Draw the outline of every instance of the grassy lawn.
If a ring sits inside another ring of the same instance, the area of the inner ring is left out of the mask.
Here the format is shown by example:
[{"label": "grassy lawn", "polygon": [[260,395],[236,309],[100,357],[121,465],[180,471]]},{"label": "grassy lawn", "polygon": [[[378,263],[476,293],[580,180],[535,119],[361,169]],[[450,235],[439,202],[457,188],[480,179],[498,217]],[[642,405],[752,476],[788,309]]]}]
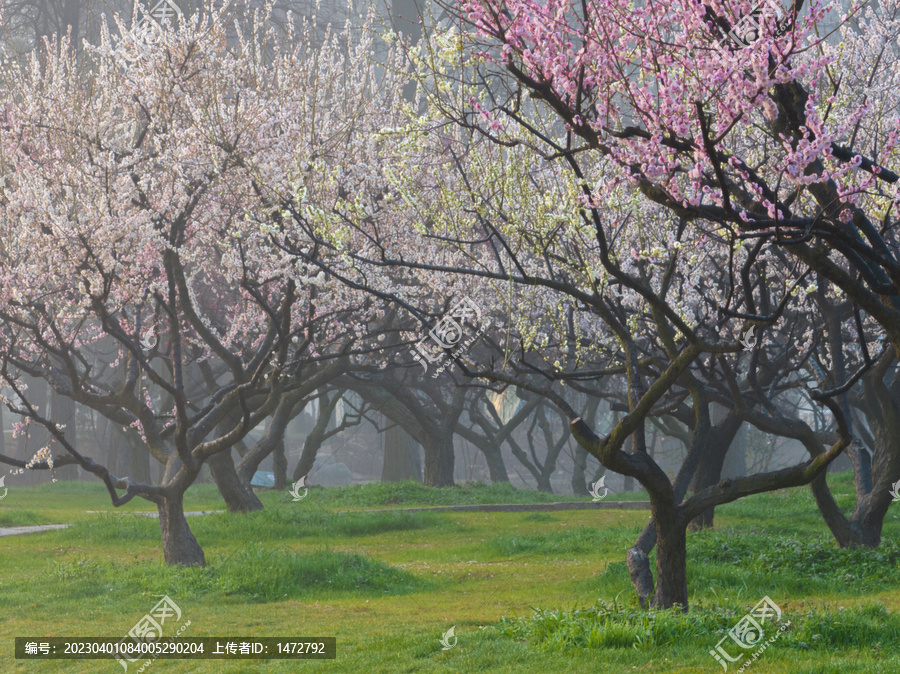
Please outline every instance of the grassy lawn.
[{"label": "grassy lawn", "polygon": [[[440,491],[409,484],[314,490],[302,502],[272,491],[259,493],[267,509],[248,515],[211,515],[191,518],[192,528],[207,556],[206,569],[171,569],[161,564],[158,521],[120,511],[86,515],[85,510],[113,511],[100,484],[61,483],[12,490],[0,504],[0,526],[72,522],[70,529],[0,539],[0,672],[122,672],[118,663],[99,660],[27,662],[13,659],[14,636],[123,636],[164,594],[174,598],[191,624],[182,636],[336,636],[339,651],[336,661],[158,660],[146,671],[197,672],[292,672],[304,667],[353,672],[723,672],[708,651],[766,594],[793,624],[746,671],[775,672],[900,672],[900,507],[894,506],[886,518],[883,546],[876,551],[840,550],[834,545],[805,488],[761,495],[717,509],[716,530],[689,535],[689,588],[693,604],[689,614],[637,611],[623,556],[649,516],[645,510],[572,511],[545,513],[416,512],[343,513],[337,511],[401,506],[559,501],[563,497],[474,484]],[[201,485],[189,491],[187,510],[222,509],[215,487]],[[853,492],[849,474],[828,478],[837,494]],[[454,625],[458,645],[444,652],[439,638]],[[128,510],[153,510],[138,502]],[[725,649],[734,656],[741,650],[733,644]]]}]

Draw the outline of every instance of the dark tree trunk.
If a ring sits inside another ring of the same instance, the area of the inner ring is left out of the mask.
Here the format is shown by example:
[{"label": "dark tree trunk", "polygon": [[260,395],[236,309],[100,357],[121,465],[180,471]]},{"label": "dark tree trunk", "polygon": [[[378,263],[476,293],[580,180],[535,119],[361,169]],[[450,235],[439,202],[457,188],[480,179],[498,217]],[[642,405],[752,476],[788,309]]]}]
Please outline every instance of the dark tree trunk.
[{"label": "dark tree trunk", "polygon": [[276,444],[273,455],[274,488],[279,491],[285,490],[287,479],[287,461],[285,453],[285,442],[283,436],[280,441]]},{"label": "dark tree trunk", "polygon": [[[669,608],[677,605],[686,611],[688,606],[686,538],[687,528],[674,502],[670,500],[660,502],[651,495],[651,510],[654,517],[645,528],[635,544],[626,554],[626,563],[641,606],[647,608],[648,604],[655,608]],[[655,590],[653,575],[650,570],[649,555],[655,545],[657,549]]]},{"label": "dark tree trunk", "polygon": [[[29,461],[38,450],[50,442],[50,434],[43,425],[36,423],[29,423],[23,433],[17,437],[16,452],[16,457],[22,460]],[[23,377],[29,388],[29,401],[38,408],[40,412],[46,414],[48,406],[49,388],[45,380],[39,378]],[[49,479],[49,475],[41,477],[39,471],[25,470],[24,474],[20,475],[16,483],[26,486],[31,486],[45,482]],[[21,416],[16,421],[22,421]]]},{"label": "dark tree trunk", "polygon": [[230,450],[214,454],[208,461],[211,472],[218,489],[225,501],[228,511],[234,513],[242,513],[263,510],[263,505],[253,491],[249,484],[244,484],[239,477],[230,454]]},{"label": "dark tree trunk", "polygon": [[653,608],[670,608],[677,605],[686,611],[688,606],[686,563],[686,526],[677,515],[674,504],[666,504],[660,507],[653,507],[654,518],[658,523],[657,529],[656,588],[653,601]]},{"label": "dark tree trunk", "polygon": [[587,458],[588,454],[581,445],[576,445],[574,453],[574,464],[572,480],[571,484],[574,494],[586,496],[590,494],[586,481]]},{"label": "dark tree trunk", "polygon": [[145,484],[151,484],[152,480],[150,472],[150,452],[148,447],[142,442],[137,434],[132,431],[127,434],[128,446],[131,462],[130,476],[137,482]]},{"label": "dark tree trunk", "polygon": [[342,395],[336,394],[329,399],[325,394],[320,398],[318,414],[312,429],[306,436],[300,458],[293,474],[293,479],[296,481],[310,473],[313,469],[318,452],[324,443],[330,426],[332,426],[332,417],[338,401]]},{"label": "dark tree trunk", "polygon": [[452,434],[429,436],[423,446],[425,459],[424,474],[424,484],[428,486],[439,487],[454,486],[454,464],[455,460]]},{"label": "dark tree trunk", "polygon": [[[68,442],[76,449],[78,448],[77,439],[76,406],[70,397],[58,394],[55,390],[50,391],[50,418],[63,432]],[[52,470],[52,476],[58,480],[79,480],[79,468],[75,463]]]},{"label": "dark tree trunk", "polygon": [[418,443],[399,424],[393,424],[384,431],[384,460],[381,480],[385,482],[394,482],[406,480],[413,480],[422,481],[422,469],[419,457]]},{"label": "dark tree trunk", "polygon": [[552,427],[546,416],[544,406],[540,406],[537,413],[538,423],[542,431],[547,449],[546,458],[541,466],[537,478],[538,490],[548,493],[553,493],[551,478],[556,469],[558,459],[563,447],[567,444],[571,434],[567,424],[563,423],[560,440],[554,441]]},{"label": "dark tree trunk", "polygon": [[165,562],[169,565],[197,566],[206,567],[204,554],[188,525],[183,508],[183,494],[166,497],[157,505],[160,521]]},{"label": "dark tree trunk", "polygon": [[826,482],[826,475],[819,475],[811,484],[813,496],[826,524],[841,547],[876,547],[880,545],[884,518],[892,501],[890,490],[893,483],[900,479],[900,378],[895,371],[890,386],[884,383],[887,365],[881,362],[865,380],[861,401],[870,429],[873,454],[871,461],[859,442],[855,442],[848,454],[853,460],[856,491],[856,506],[850,517],[846,516],[835,502]]},{"label": "dark tree trunk", "polygon": [[649,555],[656,543],[656,529],[652,520],[645,527],[634,546],[626,552],[626,563],[632,583],[638,596],[639,602],[642,608],[647,608],[654,591],[654,582],[649,560]]},{"label": "dark tree trunk", "polygon": [[303,477],[308,475],[314,466],[317,454],[322,445],[322,440],[319,436],[318,441],[309,434],[306,439],[297,465],[293,473],[292,479],[296,481]]},{"label": "dark tree trunk", "polygon": [[[635,486],[636,482],[634,478],[629,476],[623,476],[623,486],[622,488],[623,492],[631,492],[635,491]],[[632,435],[625,442],[623,450],[628,453],[633,453],[634,438]],[[615,423],[618,423],[618,416],[617,414]]]},{"label": "dark tree trunk", "polygon": [[500,447],[487,442],[483,446],[479,446],[485,458],[489,471],[490,479],[492,483],[509,482],[509,478],[502,455],[502,450]]},{"label": "dark tree trunk", "polygon": [[686,611],[688,606],[687,583],[687,527],[680,523],[676,524],[672,518],[672,522],[660,526],[656,541],[656,591],[653,596],[653,608],[670,608],[677,606]]},{"label": "dark tree trunk", "polygon": [[[692,433],[692,443],[697,445],[698,461],[689,487],[695,493],[717,484],[723,476],[723,470],[729,453],[742,451],[743,447],[737,445],[735,438],[742,425],[741,419],[735,413],[730,413],[713,425],[709,424],[717,415],[714,406],[712,411],[707,408],[709,415],[703,415],[703,420],[696,423]],[[707,508],[689,523],[689,528],[694,531],[712,527],[714,522],[714,508]],[[709,405],[704,401],[696,404]]]},{"label": "dark tree trunk", "polygon": [[120,428],[116,423],[109,422],[109,426],[110,430],[109,434],[108,457],[108,468],[114,475],[121,476],[128,471],[125,465],[127,457],[127,451],[125,451],[126,441],[124,434]]}]

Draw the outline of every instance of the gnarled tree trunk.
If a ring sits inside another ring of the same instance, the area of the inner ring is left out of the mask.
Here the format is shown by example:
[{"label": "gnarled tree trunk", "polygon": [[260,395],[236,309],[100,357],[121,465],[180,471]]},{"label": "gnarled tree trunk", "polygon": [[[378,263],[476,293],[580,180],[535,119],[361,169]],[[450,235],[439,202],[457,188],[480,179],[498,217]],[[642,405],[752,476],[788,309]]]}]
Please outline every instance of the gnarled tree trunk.
[{"label": "gnarled tree trunk", "polygon": [[225,501],[228,512],[241,513],[263,510],[263,505],[250,486],[249,482],[245,483],[239,477],[229,451],[213,455],[208,461],[212,476],[219,490]]},{"label": "gnarled tree trunk", "polygon": [[164,497],[157,505],[161,527],[164,558],[168,565],[198,566],[202,567],[206,566],[204,553],[190,529],[184,514],[183,501],[183,493]]}]

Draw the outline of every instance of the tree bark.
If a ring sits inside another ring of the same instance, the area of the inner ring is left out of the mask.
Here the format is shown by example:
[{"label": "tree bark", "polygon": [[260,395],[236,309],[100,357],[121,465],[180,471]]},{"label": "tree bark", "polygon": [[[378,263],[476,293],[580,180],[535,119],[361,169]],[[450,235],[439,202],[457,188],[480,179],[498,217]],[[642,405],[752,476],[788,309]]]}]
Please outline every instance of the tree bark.
[{"label": "tree bark", "polygon": [[331,420],[338,401],[342,397],[340,393],[333,395],[330,399],[324,392],[319,401],[319,406],[315,424],[304,440],[304,444],[300,458],[293,474],[293,479],[296,481],[310,473],[314,466],[317,455],[327,436],[329,426],[333,426]]},{"label": "tree bark", "polygon": [[[694,430],[691,441],[699,443],[700,459],[695,470],[690,489],[695,493],[718,483],[722,477],[727,454],[734,448],[734,440],[743,423],[735,413],[729,413],[717,424],[700,423]],[[714,508],[708,508],[689,523],[689,528],[694,531],[712,527],[714,522]]]},{"label": "tree bark", "polygon": [[151,484],[152,480],[150,472],[150,453],[149,449],[141,440],[135,431],[130,431],[126,436],[129,452],[131,459],[131,469],[130,473],[135,481],[145,484]]},{"label": "tree bark", "polygon": [[274,488],[278,491],[282,491],[286,488],[287,475],[287,459],[285,453],[285,442],[283,436],[280,441],[276,444],[273,455]]},{"label": "tree bark", "polygon": [[673,503],[659,503],[655,505],[650,500],[654,519],[657,523],[656,587],[652,605],[656,608],[670,608],[677,605],[686,612],[688,604],[686,561],[686,526]]},{"label": "tree bark", "polygon": [[502,448],[487,441],[486,443],[477,445],[484,456],[488,467],[490,479],[492,483],[509,482],[509,478],[502,455]]},{"label": "tree bark", "polygon": [[230,450],[213,455],[208,461],[211,472],[219,491],[225,500],[228,511],[234,513],[243,513],[263,510],[263,505],[249,485],[241,481],[236,471]]},{"label": "tree bark", "polygon": [[642,532],[634,546],[626,552],[626,563],[632,583],[638,596],[639,603],[642,608],[647,608],[654,591],[654,580],[650,568],[649,555],[656,543],[656,528],[651,520]]},{"label": "tree bark", "polygon": [[571,485],[574,494],[586,496],[590,494],[586,481],[587,460],[588,454],[580,445],[576,445],[574,452],[574,465]]},{"label": "tree bark", "polygon": [[[637,593],[641,607],[668,608],[677,606],[686,611],[688,606],[687,581],[686,567],[687,563],[686,546],[687,527],[673,499],[655,498],[651,495],[652,520],[644,529],[633,547],[626,552],[626,563],[632,583]],[[650,570],[649,555],[655,545],[657,549],[656,566],[656,584],[654,589],[654,577]]]},{"label": "tree bark", "polygon": [[[38,450],[50,442],[50,435],[44,426],[36,423],[29,423],[22,434],[18,436],[16,446],[16,458],[26,461],[30,460]],[[23,378],[32,394],[28,397],[30,401],[46,414],[49,394],[49,388],[45,379],[27,376]],[[45,481],[50,477],[40,478],[36,471],[26,470],[16,482],[24,486],[32,486]]]},{"label": "tree bark", "polygon": [[[50,397],[50,419],[59,426],[72,446],[77,449],[77,436],[76,407],[72,399],[67,396],[61,395],[51,388]],[[79,480],[79,468],[75,463],[52,470],[52,476],[59,480]]]},{"label": "tree bark", "polygon": [[394,424],[387,428],[384,434],[384,459],[381,480],[385,482],[394,482],[406,480],[413,480],[422,481],[422,469],[419,458],[418,449],[418,444],[399,424]]},{"label": "tree bark", "polygon": [[[864,381],[861,404],[870,427],[873,455],[871,461],[859,442],[847,454],[853,458],[856,492],[856,506],[849,518],[844,514],[835,501],[828,487],[825,474],[818,476],[811,484],[813,496],[826,524],[840,547],[876,547],[880,544],[884,518],[892,501],[890,490],[893,482],[900,479],[900,378],[900,374],[894,372],[889,386],[884,380],[890,362],[886,361],[878,364]],[[806,443],[809,450],[812,444]]]},{"label": "tree bark", "polygon": [[453,435],[448,433],[425,438],[426,442],[423,446],[425,459],[423,484],[434,487],[454,486],[454,469],[455,459],[453,441]]},{"label": "tree bark", "polygon": [[164,497],[157,505],[160,521],[165,562],[169,565],[177,565],[206,567],[204,553],[190,529],[184,514],[183,503],[183,494]]}]

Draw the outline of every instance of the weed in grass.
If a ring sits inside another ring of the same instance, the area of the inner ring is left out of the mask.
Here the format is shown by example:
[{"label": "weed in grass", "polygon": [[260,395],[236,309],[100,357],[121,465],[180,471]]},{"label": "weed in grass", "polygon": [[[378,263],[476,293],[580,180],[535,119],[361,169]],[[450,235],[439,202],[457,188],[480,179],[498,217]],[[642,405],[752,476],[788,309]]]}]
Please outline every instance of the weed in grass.
[{"label": "weed in grass", "polygon": [[[558,649],[575,647],[594,648],[627,648],[646,649],[678,645],[695,647],[699,643],[714,643],[741,618],[749,607],[734,603],[727,605],[706,605],[696,601],[687,614],[676,609],[651,611],[602,600],[592,607],[567,610],[533,609],[532,615],[521,618],[502,618],[493,628],[505,637]],[[900,646],[900,615],[888,612],[883,605],[868,605],[849,609],[813,609],[802,612],[785,612],[782,619],[791,619],[791,627],[779,640],[779,644],[794,649],[842,650],[867,647],[894,653]]]},{"label": "weed in grass", "polygon": [[863,589],[895,584],[900,576],[900,544],[886,540],[877,548],[841,548],[830,538],[824,536],[800,541],[790,537],[761,533],[725,532],[702,532],[688,539],[688,559],[691,566],[701,568],[711,565],[734,566],[743,575],[753,574],[764,577],[779,576],[834,584],[834,592],[857,592]]}]

